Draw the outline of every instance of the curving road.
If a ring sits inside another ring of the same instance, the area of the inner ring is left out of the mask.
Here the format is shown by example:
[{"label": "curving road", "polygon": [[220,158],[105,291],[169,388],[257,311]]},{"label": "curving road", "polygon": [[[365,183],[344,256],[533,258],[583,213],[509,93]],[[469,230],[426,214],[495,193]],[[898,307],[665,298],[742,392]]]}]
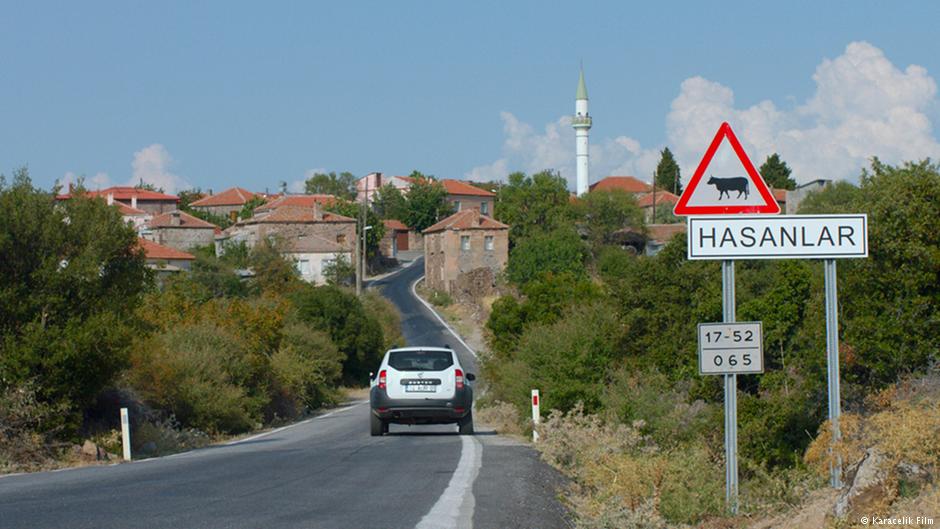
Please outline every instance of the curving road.
[{"label": "curving road", "polygon": [[[495,528],[569,528],[563,509],[556,498],[561,479],[541,462],[530,448],[478,427],[478,436],[456,436],[456,427],[442,426],[407,427],[393,425],[389,436],[374,438],[368,434],[368,403],[359,402],[311,419],[233,443],[165,457],[124,464],[0,477],[0,528],[17,528],[267,528]],[[401,309],[403,333],[410,344],[452,344],[470,371],[474,358],[411,293],[411,285],[424,271],[422,261],[374,284]]]}]

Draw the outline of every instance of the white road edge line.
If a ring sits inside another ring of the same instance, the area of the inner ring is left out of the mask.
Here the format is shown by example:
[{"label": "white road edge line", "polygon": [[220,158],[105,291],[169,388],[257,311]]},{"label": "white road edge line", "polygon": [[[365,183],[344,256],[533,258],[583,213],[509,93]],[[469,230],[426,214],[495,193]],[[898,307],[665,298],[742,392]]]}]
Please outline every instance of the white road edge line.
[{"label": "white road edge line", "polygon": [[460,337],[458,333],[454,331],[448,323],[434,310],[431,305],[418,295],[415,290],[416,284],[424,279],[423,275],[412,283],[411,288],[412,295],[426,307],[435,317],[463,346],[474,358],[478,358],[476,352]]},{"label": "white road edge line", "polygon": [[482,455],[482,447],[472,436],[462,435],[461,439],[462,443],[461,455],[456,469],[447,487],[435,504],[414,529],[450,529],[454,528],[469,529],[473,526],[472,521],[475,504],[475,500],[472,487],[481,467]]},{"label": "white road edge line", "polygon": [[343,412],[361,405],[369,401],[359,401],[354,404],[328,412],[328,413],[307,419],[296,423],[258,434],[242,439],[237,440],[226,443],[222,446],[232,446],[262,438],[301,425],[306,424],[312,421],[329,417],[337,413]]}]

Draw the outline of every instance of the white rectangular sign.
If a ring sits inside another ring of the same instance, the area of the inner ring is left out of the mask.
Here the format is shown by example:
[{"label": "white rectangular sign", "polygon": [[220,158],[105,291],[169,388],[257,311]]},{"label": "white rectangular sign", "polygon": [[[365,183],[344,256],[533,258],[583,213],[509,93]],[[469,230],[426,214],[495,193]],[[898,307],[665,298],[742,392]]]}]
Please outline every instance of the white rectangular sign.
[{"label": "white rectangular sign", "polygon": [[702,216],[689,217],[687,221],[688,235],[688,260],[776,259],[810,259],[863,258],[868,256],[867,231],[867,214],[846,214],[842,215],[780,215],[774,216],[752,215]]},{"label": "white rectangular sign", "polygon": [[703,375],[736,374],[763,373],[762,322],[737,322],[735,323],[699,323],[698,328],[699,362],[699,372]]}]

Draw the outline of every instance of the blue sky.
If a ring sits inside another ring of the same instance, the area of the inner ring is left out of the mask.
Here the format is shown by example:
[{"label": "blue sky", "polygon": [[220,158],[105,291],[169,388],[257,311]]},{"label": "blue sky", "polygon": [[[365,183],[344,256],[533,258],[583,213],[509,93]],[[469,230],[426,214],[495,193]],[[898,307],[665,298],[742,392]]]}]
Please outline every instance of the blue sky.
[{"label": "blue sky", "polygon": [[312,170],[406,174],[414,169],[448,178],[497,178],[512,170],[533,171],[551,166],[573,177],[574,139],[564,117],[573,111],[578,65],[583,60],[595,125],[592,131],[592,180],[613,173],[648,177],[663,145],[674,149],[687,179],[721,120],[730,120],[757,165],[769,152],[780,151],[802,181],[818,177],[853,178],[871,154],[891,162],[940,154],[935,125],[940,118],[935,77],[940,67],[935,25],[940,18],[940,2],[783,2],[773,3],[477,2],[464,6],[442,2],[316,2],[239,4],[235,2],[5,2],[0,33],[0,172],[28,164],[34,180],[44,188],[58,179],[83,175],[95,185],[121,184],[142,176],[172,190],[192,186],[219,190],[232,185],[273,190],[282,179],[296,186]]}]

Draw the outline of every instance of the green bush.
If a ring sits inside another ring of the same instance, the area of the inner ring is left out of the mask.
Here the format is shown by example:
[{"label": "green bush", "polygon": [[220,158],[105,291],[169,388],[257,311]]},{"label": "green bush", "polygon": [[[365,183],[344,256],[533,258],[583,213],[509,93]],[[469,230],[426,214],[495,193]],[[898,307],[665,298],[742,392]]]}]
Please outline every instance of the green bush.
[{"label": "green bush", "polygon": [[570,226],[563,226],[551,232],[538,232],[520,240],[512,250],[507,267],[507,277],[515,284],[524,285],[545,273],[561,274],[568,273],[580,278],[587,277],[584,262],[587,256],[587,249],[575,229]]},{"label": "green bush", "polygon": [[453,298],[446,292],[438,290],[432,290],[428,296],[428,301],[434,305],[438,307],[447,307],[453,304]]},{"label": "green bush", "polygon": [[174,416],[184,425],[197,428],[212,433],[234,433],[248,430],[261,423],[261,411],[267,397],[253,392],[247,382],[253,370],[250,360],[250,350],[244,341],[209,322],[184,325],[164,332],[141,344],[134,356],[134,368],[130,373],[132,384],[148,402]]},{"label": "green bush", "polygon": [[385,339],[380,321],[365,309],[362,302],[354,294],[335,286],[319,286],[303,285],[290,296],[299,320],[318,329],[326,331],[343,355],[343,382],[350,385],[363,385],[368,378],[368,373],[378,365],[385,351]]},{"label": "green bush", "polygon": [[337,398],[335,387],[342,374],[342,356],[327,334],[300,323],[292,323],[285,326],[280,348],[271,356],[271,372],[276,384],[279,404],[282,408],[286,408],[288,413],[281,412],[281,416],[296,416],[305,409],[312,409],[322,405],[335,402]]}]

